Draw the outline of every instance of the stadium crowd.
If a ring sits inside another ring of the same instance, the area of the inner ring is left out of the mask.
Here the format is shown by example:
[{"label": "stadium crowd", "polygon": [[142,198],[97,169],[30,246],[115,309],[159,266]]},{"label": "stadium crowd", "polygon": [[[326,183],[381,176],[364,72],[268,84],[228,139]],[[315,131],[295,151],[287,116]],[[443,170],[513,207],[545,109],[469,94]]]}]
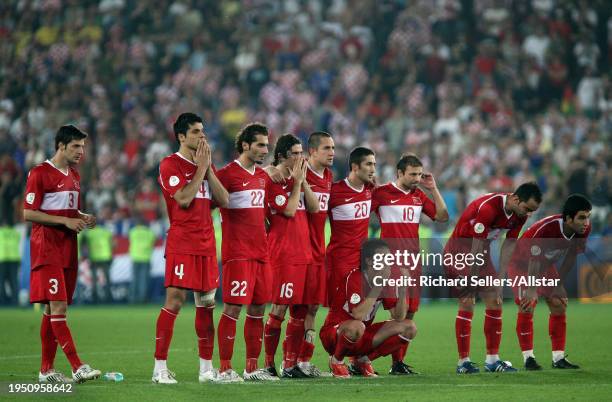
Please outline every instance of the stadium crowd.
[{"label": "stadium crowd", "polygon": [[290,132],[305,140],[312,130],[331,132],[337,147],[334,169],[336,179],[346,174],[348,151],[359,144],[375,149],[379,184],[394,179],[396,158],[407,151],[419,155],[437,179],[453,220],[478,193],[511,190],[520,182],[535,179],[546,194],[536,218],[557,212],[568,193],[585,193],[593,203],[593,232],[607,235],[610,231],[610,139],[612,131],[612,84],[611,77],[612,17],[606,1],[504,0],[265,1],[135,0],[10,0],[0,4],[0,224],[13,225],[22,221],[23,192],[27,171],[53,154],[55,130],[63,124],[73,123],[89,133],[86,158],[80,166],[86,209],[97,213],[100,222],[113,222],[114,235],[126,236],[135,218],[157,228],[164,228],[165,210],[156,181],[160,159],[177,149],[171,124],[179,113],[192,110],[203,116],[216,167],[234,159],[233,140],[240,127],[255,119],[267,125],[274,137]]}]

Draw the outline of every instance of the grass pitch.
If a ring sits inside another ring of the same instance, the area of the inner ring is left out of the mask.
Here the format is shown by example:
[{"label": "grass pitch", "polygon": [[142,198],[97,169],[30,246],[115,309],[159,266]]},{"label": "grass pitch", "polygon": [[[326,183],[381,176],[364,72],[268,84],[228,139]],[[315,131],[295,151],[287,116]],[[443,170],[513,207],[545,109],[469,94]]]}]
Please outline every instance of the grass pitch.
[{"label": "grass pitch", "polygon": [[[400,378],[387,375],[391,358],[385,357],[374,362],[374,368],[384,375],[376,379],[351,379],[285,380],[272,384],[253,383],[237,384],[199,384],[197,378],[198,368],[197,345],[194,328],[194,307],[186,305],[177,319],[168,362],[169,368],[176,372],[179,384],[175,386],[161,386],[150,382],[153,362],[155,321],[159,310],[158,306],[73,307],[69,312],[69,324],[82,360],[103,371],[118,371],[124,373],[125,381],[117,383],[100,380],[74,387],[73,395],[8,395],[7,384],[32,382],[36,380],[40,361],[39,327],[41,313],[30,309],[1,309],[0,352],[0,399],[37,400],[64,399],[90,401],[161,401],[200,400],[215,401],[298,400],[302,401],[381,400],[489,400],[609,400],[612,393],[612,305],[570,303],[568,311],[568,327],[567,348],[571,360],[584,368],[576,371],[563,371],[550,369],[550,346],[546,305],[539,305],[534,318],[536,356],[545,369],[540,372],[520,372],[512,374],[483,373],[469,376],[455,374],[456,354],[454,331],[456,304],[452,302],[423,304],[416,317],[419,333],[409,348],[406,361],[422,374]],[[522,367],[522,359],[515,333],[516,306],[508,303],[505,307],[501,357],[514,363],[515,367]],[[473,321],[472,358],[481,368],[484,359],[483,306],[478,304]],[[238,327],[233,361],[235,370],[241,374],[244,367],[244,343],[241,337],[244,312]],[[326,369],[327,357],[319,342],[312,362],[321,368]],[[62,350],[58,350],[55,368],[67,374],[71,371]],[[320,327],[326,312],[323,308],[318,317]],[[380,312],[377,319],[387,319],[387,312]],[[220,312],[219,307],[216,311],[216,323]]]}]

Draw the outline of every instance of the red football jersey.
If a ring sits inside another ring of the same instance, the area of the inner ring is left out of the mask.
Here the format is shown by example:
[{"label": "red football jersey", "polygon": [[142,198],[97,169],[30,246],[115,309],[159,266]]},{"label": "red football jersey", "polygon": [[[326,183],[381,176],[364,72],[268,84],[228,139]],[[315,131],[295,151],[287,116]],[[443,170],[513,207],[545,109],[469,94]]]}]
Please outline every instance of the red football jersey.
[{"label": "red football jersey", "polygon": [[345,261],[347,265],[354,264],[357,268],[359,265],[361,242],[368,237],[368,229],[373,185],[368,184],[363,186],[362,189],[355,189],[349,183],[347,178],[332,184],[329,203],[329,212],[331,227],[331,238],[327,250],[328,253],[333,253],[335,258]]},{"label": "red football jersey", "polygon": [[590,224],[584,234],[575,234],[568,238],[563,232],[563,218],[561,214],[546,217],[536,222],[527,229],[521,237],[513,254],[512,262],[517,266],[522,267],[527,271],[527,265],[529,258],[536,258],[548,266],[562,259],[571,248],[575,249],[576,253],[581,253],[585,251],[586,242],[591,230]]},{"label": "red football jersey", "polygon": [[465,238],[477,238],[490,240],[494,240],[498,238],[502,230],[507,230],[506,238],[517,238],[527,218],[528,217],[519,217],[513,214],[507,214],[504,207],[508,193],[490,193],[479,197],[470,203],[462,214],[451,235],[450,239]]},{"label": "red football jersey", "polygon": [[[24,209],[37,210],[50,215],[74,218],[79,217],[80,201],[80,175],[74,168],[68,168],[66,173],[53,166],[52,161],[48,160],[31,169],[27,179]],[[77,233],[63,226],[55,226],[33,223],[30,244],[31,270],[46,264],[67,268],[77,269],[78,265],[77,238]]]},{"label": "red football jersey", "polygon": [[328,210],[328,206],[333,178],[331,170],[326,167],[322,176],[310,168],[310,165],[308,165],[306,180],[319,201],[319,213],[307,213],[313,260],[313,264],[323,264],[325,259],[325,226]]},{"label": "red football jersey", "polygon": [[270,183],[267,193],[267,203],[270,209],[271,214],[268,238],[270,260],[271,266],[285,265],[293,265],[310,264],[312,261],[312,256],[309,229],[303,191],[300,191],[300,197],[297,209],[294,217],[287,217],[283,213],[287,206],[288,201],[294,182],[293,178],[289,178],[283,183]]},{"label": "red football jersey", "polygon": [[254,166],[253,170],[248,170],[241,165],[239,161],[235,160],[218,171],[217,176],[229,193],[229,208],[221,208],[222,226],[222,262],[240,259],[267,262],[268,258],[267,236],[265,228],[266,206],[266,191],[270,181],[266,172],[258,166]]},{"label": "red football jersey", "polygon": [[158,180],[165,200],[170,223],[170,227],[167,233],[166,248],[166,254],[183,254],[209,256],[216,256],[215,237],[211,214],[211,194],[207,180],[204,180],[188,208],[184,209],[180,207],[179,203],[173,198],[175,193],[190,182],[197,169],[197,165],[176,152],[164,158],[160,163]]},{"label": "red football jersey", "polygon": [[381,238],[418,238],[418,233],[421,215],[423,213],[433,220],[436,213],[435,203],[420,189],[405,191],[399,187],[393,182],[375,188],[372,197],[372,210],[378,214],[381,227]]},{"label": "red football jersey", "polygon": [[[336,325],[348,320],[354,320],[351,314],[352,310],[363,302],[367,296],[366,290],[363,285],[362,272],[358,269],[354,269],[348,275],[343,282],[343,286],[339,286],[337,291],[333,296],[328,314],[324,325]],[[397,299],[379,297],[374,304],[371,311],[365,317],[363,321],[366,325],[370,325],[374,319],[377,311],[382,305],[387,311],[396,305]]]}]

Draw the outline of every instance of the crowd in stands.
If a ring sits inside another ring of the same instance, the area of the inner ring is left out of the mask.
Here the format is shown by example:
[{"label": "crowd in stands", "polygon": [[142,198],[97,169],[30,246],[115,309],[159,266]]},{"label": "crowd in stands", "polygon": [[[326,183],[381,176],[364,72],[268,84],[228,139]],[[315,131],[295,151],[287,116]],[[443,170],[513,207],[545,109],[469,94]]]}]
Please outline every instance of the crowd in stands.
[{"label": "crowd in stands", "polygon": [[558,212],[564,197],[573,192],[588,195],[594,206],[594,232],[610,233],[611,157],[609,147],[612,131],[612,18],[609,2],[602,0],[251,0],[236,1],[172,0],[10,0],[0,3],[0,216],[7,225],[21,222],[21,206],[27,170],[52,155],[57,127],[71,122],[89,133],[86,158],[80,167],[85,210],[96,213],[101,221],[113,221],[119,234],[125,235],[135,215],[149,223],[164,222],[165,210],[156,181],[159,160],[177,149],[171,124],[180,112],[191,111],[202,115],[216,166],[222,166],[234,158],[232,143],[239,128],[255,119],[269,126],[273,138],[284,133],[294,133],[304,141],[312,130],[330,131],[336,143],[335,178],[346,175],[348,150],[362,144],[376,150],[379,183],[395,177],[395,161],[404,151],[418,154],[436,177],[454,220],[469,200],[486,191],[512,190],[518,183],[536,179],[546,194],[538,216]]}]

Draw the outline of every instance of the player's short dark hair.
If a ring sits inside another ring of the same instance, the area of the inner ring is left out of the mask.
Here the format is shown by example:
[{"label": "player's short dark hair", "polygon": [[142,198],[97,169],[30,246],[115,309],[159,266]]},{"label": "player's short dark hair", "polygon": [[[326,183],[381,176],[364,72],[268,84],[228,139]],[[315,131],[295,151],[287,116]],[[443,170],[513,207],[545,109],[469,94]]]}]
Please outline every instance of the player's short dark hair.
[{"label": "player's short dark hair", "polygon": [[527,182],[522,184],[515,190],[513,194],[518,196],[520,202],[526,202],[533,198],[536,202],[541,203],[542,199],[542,193],[537,183],[535,182]]},{"label": "player's short dark hair", "polygon": [[386,241],[378,238],[368,239],[362,244],[360,259],[361,259],[360,271],[366,271],[371,267],[368,267],[367,260],[372,259],[374,255],[381,249],[390,249]]},{"label": "player's short dark hair", "polygon": [[354,163],[359,166],[367,156],[371,155],[375,155],[374,151],[368,148],[364,147],[356,147],[350,152],[349,157],[349,170],[351,170]]},{"label": "player's short dark hair", "polygon": [[398,171],[404,172],[408,166],[415,167],[422,167],[423,165],[422,161],[415,155],[413,154],[403,154],[397,163],[396,167]]},{"label": "player's short dark hair", "polygon": [[236,138],[235,145],[236,151],[240,154],[243,152],[242,143],[245,142],[250,145],[256,141],[256,135],[261,135],[268,136],[268,130],[266,126],[259,122],[255,122],[247,125],[241,129]]},{"label": "player's short dark hair", "polygon": [[68,145],[71,141],[75,140],[79,140],[87,138],[87,134],[79,129],[73,125],[64,125],[59,128],[56,134],[55,139],[55,150],[59,149],[59,144]]},{"label": "player's short dark hair", "polygon": [[296,136],[292,134],[285,134],[280,136],[275,144],[273,165],[276,166],[280,163],[280,156],[287,158],[291,148],[295,145],[301,144],[300,140]]},{"label": "player's short dark hair", "polygon": [[329,133],[322,131],[315,131],[309,135],[308,142],[308,149],[317,149],[320,145],[322,137],[323,138],[331,138],[331,136]]},{"label": "player's short dark hair", "polygon": [[178,137],[179,134],[183,134],[186,135],[191,125],[195,123],[203,123],[203,119],[199,116],[193,113],[187,112],[188,113],[183,113],[179,115],[173,125],[174,134],[175,134],[176,141],[180,144]]},{"label": "player's short dark hair", "polygon": [[579,211],[591,211],[592,207],[591,203],[584,195],[575,193],[569,196],[565,202],[562,211],[564,220],[568,217],[573,219]]}]

